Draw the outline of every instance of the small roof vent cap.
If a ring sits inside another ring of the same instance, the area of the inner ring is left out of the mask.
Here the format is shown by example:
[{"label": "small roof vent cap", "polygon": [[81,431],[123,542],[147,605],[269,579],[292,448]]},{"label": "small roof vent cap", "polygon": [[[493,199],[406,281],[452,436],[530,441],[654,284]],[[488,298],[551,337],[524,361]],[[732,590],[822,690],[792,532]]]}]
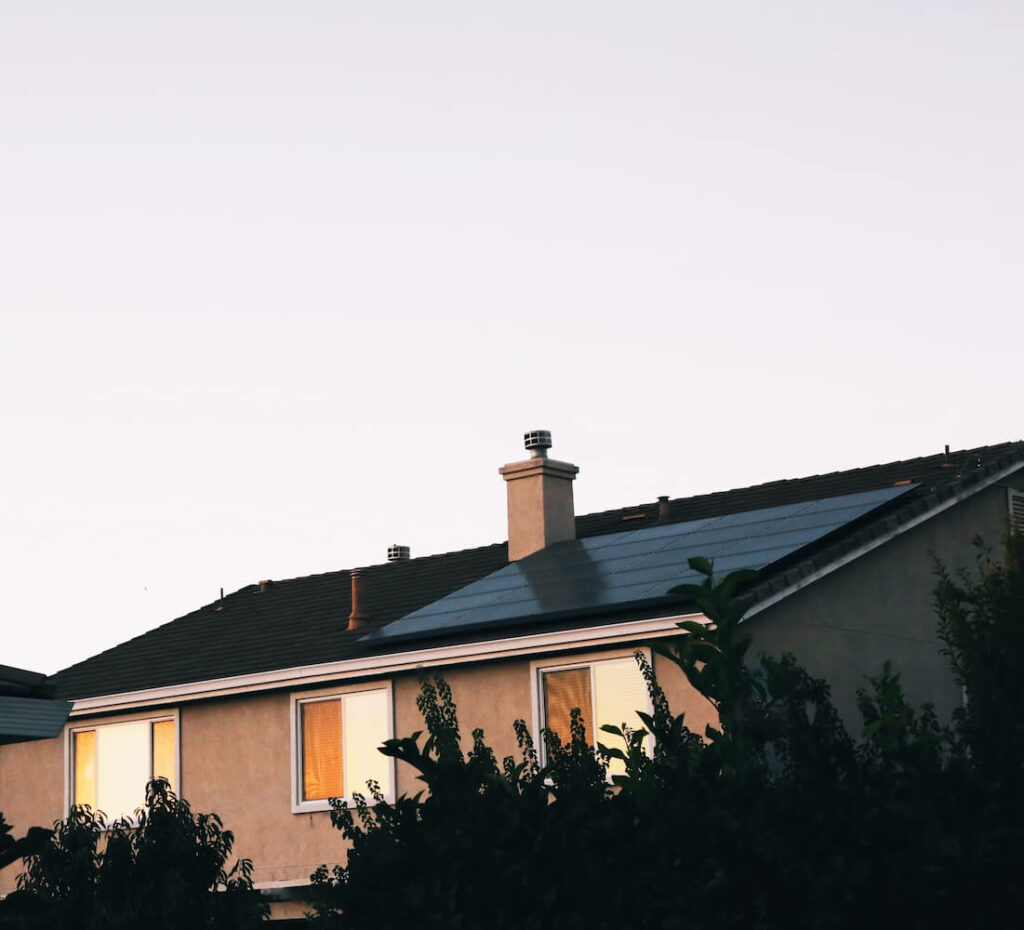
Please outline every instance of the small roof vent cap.
[{"label": "small roof vent cap", "polygon": [[409,560],[411,556],[410,546],[395,544],[388,547],[387,554],[387,561],[392,562]]},{"label": "small roof vent cap", "polygon": [[550,430],[532,430],[524,434],[524,446],[530,452],[531,458],[546,458],[548,449],[552,447],[552,439]]}]

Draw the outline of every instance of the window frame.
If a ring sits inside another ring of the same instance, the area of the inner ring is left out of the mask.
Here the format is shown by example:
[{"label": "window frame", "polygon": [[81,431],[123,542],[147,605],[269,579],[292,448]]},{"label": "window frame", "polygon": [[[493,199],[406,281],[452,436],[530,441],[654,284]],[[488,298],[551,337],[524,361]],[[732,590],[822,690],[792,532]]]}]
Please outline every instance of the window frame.
[{"label": "window frame", "polygon": [[[181,760],[181,733],[179,709],[175,707],[164,711],[154,712],[150,710],[86,720],[82,719],[70,722],[65,726],[64,741],[64,811],[69,812],[75,803],[75,735],[80,732],[101,730],[106,727],[123,724],[144,722],[150,724],[171,720],[174,724],[174,768],[172,789],[178,797],[182,797],[181,784],[182,771]],[[133,825],[136,820],[133,810],[123,815]],[[116,819],[121,815],[113,815],[105,811],[109,823]],[[139,807],[143,806],[144,796],[140,801]],[[152,757],[152,742],[150,742],[150,752]],[[93,811],[99,810],[98,805]]]},{"label": "window frame", "polygon": [[[384,692],[386,703],[387,739],[394,738],[395,726],[393,683],[389,680],[375,680],[293,693],[290,698],[290,787],[291,809],[293,814],[322,812],[331,810],[329,799],[304,800],[302,796],[303,779],[302,726],[301,714],[303,704],[325,701],[333,699],[344,700],[346,695],[380,691]],[[392,757],[387,757],[389,785],[384,795],[389,804],[394,801],[396,788],[396,760]],[[343,795],[343,800],[353,803],[352,795]]]},{"label": "window frame", "polygon": [[[547,765],[546,749],[541,734],[542,728],[546,725],[544,703],[543,674],[585,667],[591,670],[591,715],[596,716],[596,694],[593,686],[594,678],[593,667],[603,662],[630,658],[635,662],[635,654],[640,651],[653,668],[652,650],[646,646],[634,646],[628,648],[533,660],[530,664],[533,725],[532,730],[540,764]],[[595,754],[598,741],[607,745],[614,737],[599,730],[593,732]],[[645,688],[644,693],[645,706],[636,709],[653,715],[653,706],[649,692]],[[653,737],[649,735],[644,742],[652,748]],[[637,728],[643,727],[642,722],[637,718]],[[602,734],[608,738],[601,739]]]}]

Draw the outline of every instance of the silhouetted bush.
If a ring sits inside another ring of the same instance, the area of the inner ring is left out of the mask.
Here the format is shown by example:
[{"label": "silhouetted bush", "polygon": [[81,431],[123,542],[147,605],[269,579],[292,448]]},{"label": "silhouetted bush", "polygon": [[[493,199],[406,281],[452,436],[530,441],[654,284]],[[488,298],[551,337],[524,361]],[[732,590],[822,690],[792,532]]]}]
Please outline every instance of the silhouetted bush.
[{"label": "silhouetted bush", "polygon": [[[859,741],[850,738],[830,700],[828,685],[804,672],[790,656],[748,661],[749,640],[740,630],[746,572],[715,582],[707,560],[691,560],[705,581],[683,590],[712,623],[684,623],[682,637],[660,649],[718,709],[718,724],[697,735],[672,713],[649,664],[638,654],[652,696],[653,714],[640,714],[636,731],[608,727],[596,755],[576,713],[569,746],[545,733],[547,763],[541,768],[524,721],[514,723],[521,755],[498,762],[477,729],[470,753],[463,755],[455,706],[444,680],[424,681],[419,702],[428,733],[388,741],[381,751],[416,768],[428,791],[389,803],[377,792],[352,807],[333,801],[333,822],[352,844],[345,867],[320,868],[313,876],[317,899],[312,923],[361,930],[395,928],[746,928],[987,927],[1019,919],[1024,899],[1024,548],[1013,539],[1001,565],[982,552],[975,574],[940,572],[936,600],[941,637],[968,702],[947,728],[929,710],[908,705],[896,674],[887,664],[857,697],[864,724]],[[624,760],[626,773],[605,779],[610,758]],[[641,748],[648,732],[655,738],[650,757]]]},{"label": "silhouetted bush", "polygon": [[147,785],[145,808],[137,810],[134,822],[121,818],[108,824],[103,815],[86,806],[73,808],[67,819],[55,823],[51,836],[26,859],[26,871],[18,878],[18,889],[3,902],[3,926],[23,930],[189,930],[206,927],[240,930],[254,926],[268,915],[267,907],[251,883],[252,862],[242,858],[227,872],[224,868],[235,842],[232,832],[225,829],[216,814],[193,814],[187,802],[176,797],[165,780],[156,778]]}]

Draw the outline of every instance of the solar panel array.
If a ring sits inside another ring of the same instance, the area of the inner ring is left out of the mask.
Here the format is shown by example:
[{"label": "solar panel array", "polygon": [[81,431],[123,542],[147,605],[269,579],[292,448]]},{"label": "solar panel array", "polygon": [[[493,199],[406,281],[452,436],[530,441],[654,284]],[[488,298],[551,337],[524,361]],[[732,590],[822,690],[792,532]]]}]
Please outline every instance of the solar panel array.
[{"label": "solar panel array", "polygon": [[905,485],[686,522],[609,534],[556,544],[501,569],[366,636],[368,641],[443,635],[521,620],[640,604],[664,597],[672,586],[700,580],[687,564],[694,555],[713,559],[716,576],[741,568],[763,569],[917,486]]}]

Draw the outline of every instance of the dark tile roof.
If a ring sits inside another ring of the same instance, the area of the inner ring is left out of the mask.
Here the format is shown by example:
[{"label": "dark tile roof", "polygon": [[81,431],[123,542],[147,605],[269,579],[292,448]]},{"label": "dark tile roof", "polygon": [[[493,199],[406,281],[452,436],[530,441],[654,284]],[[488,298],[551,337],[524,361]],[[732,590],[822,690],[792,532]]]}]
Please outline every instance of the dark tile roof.
[{"label": "dark tile roof", "polygon": [[[263,590],[254,584],[55,674],[51,680],[61,697],[82,698],[341,660],[359,655],[361,632],[346,632],[351,586],[349,570],[273,582]],[[881,508],[877,517],[859,523],[763,573],[758,596],[769,596],[855,548],[888,531],[1010,464],[1024,462],[1024,442],[1014,442],[672,500],[666,522],[679,522],[909,483],[919,484],[893,508]],[[363,568],[365,603],[373,625],[385,624],[447,595],[507,564],[507,546],[501,544]],[[577,517],[577,536],[582,538],[659,524],[657,502]]]}]

